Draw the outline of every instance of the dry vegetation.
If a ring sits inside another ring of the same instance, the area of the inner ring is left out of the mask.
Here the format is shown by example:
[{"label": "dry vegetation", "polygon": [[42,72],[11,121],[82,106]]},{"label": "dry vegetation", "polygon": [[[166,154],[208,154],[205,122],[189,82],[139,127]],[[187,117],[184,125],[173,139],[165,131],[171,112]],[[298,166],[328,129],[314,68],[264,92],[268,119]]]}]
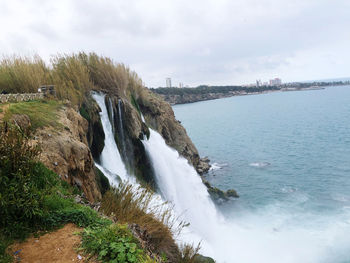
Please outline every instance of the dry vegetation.
[{"label": "dry vegetation", "polygon": [[142,82],[136,73],[132,71],[124,64],[116,63],[112,60],[106,57],[99,56],[94,53],[82,53],[67,55],[68,54],[52,56],[49,65],[43,59],[38,56],[28,57],[13,56],[3,58],[0,62],[0,92],[13,93],[35,93],[40,85],[51,84],[55,85],[58,99],[68,99],[75,105],[81,106],[85,94],[92,90],[103,90],[117,93],[126,96],[132,95],[138,99],[147,90],[142,87]]},{"label": "dry vegetation", "polygon": [[[52,84],[56,86],[56,93],[59,100],[68,99],[73,105],[80,107],[91,90],[99,90],[116,94],[131,100],[146,101],[150,94],[149,90],[143,87],[141,79],[125,65],[116,63],[108,58],[99,56],[94,53],[81,53],[69,55],[57,55],[52,57],[49,65],[38,56],[30,57],[20,57],[16,56],[4,58],[0,61],[0,92],[13,93],[28,93],[37,92],[39,85]],[[136,224],[142,231],[147,245],[146,249],[156,253],[160,258],[160,262],[195,262],[194,260],[199,248],[193,248],[193,246],[185,246],[179,249],[175,242],[174,238],[184,226],[184,222],[177,223],[172,215],[170,206],[158,205],[152,205],[153,194],[151,190],[142,188],[136,188],[126,184],[122,184],[117,188],[111,190],[104,195],[101,205],[102,211],[107,215],[115,217],[118,223]],[[29,115],[35,129],[47,123],[55,125],[56,116],[55,112],[61,104],[55,100],[46,102],[36,101],[28,103],[17,103],[10,105],[9,114],[18,114],[25,113]],[[162,255],[166,256],[165,260],[161,259]]]},{"label": "dry vegetation", "polygon": [[105,194],[101,203],[101,208],[104,214],[115,217],[118,222],[138,225],[144,233],[142,237],[146,237],[146,242],[148,247],[151,251],[155,251],[158,255],[165,254],[172,263],[175,257],[178,262],[181,253],[176,245],[174,238],[181,230],[185,226],[184,222],[176,220],[172,213],[172,208],[165,204],[156,204],[152,201],[155,197],[150,189],[138,188],[129,184],[121,183],[118,187],[111,190]]}]

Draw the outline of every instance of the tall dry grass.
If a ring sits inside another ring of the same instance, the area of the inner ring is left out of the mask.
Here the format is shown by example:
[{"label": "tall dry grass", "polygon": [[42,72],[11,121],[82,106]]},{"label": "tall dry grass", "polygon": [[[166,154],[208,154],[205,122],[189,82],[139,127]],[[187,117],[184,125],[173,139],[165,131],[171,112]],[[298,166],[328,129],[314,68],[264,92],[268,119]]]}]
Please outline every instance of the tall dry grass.
[{"label": "tall dry grass", "polygon": [[32,57],[23,57],[17,56],[5,57],[0,60],[0,92],[15,93],[37,92],[40,85],[46,85],[51,84],[56,86],[56,94],[59,99],[68,99],[75,105],[80,106],[86,94],[92,90],[102,90],[125,96],[132,94],[138,97],[141,92],[142,86],[142,81],[135,72],[131,71],[126,65],[119,63],[115,63],[112,59],[92,53],[87,54],[82,52],[77,54],[58,54],[51,57],[50,63],[46,63],[43,59],[36,55]]},{"label": "tall dry grass", "polygon": [[113,216],[121,223],[136,224],[146,233],[148,242],[152,249],[157,251],[159,253],[165,253],[171,258],[178,258],[181,254],[175,242],[174,237],[178,235],[185,225],[185,222],[177,220],[173,215],[171,207],[165,203],[156,205],[152,200],[155,198],[153,193],[150,189],[133,186],[130,184],[121,183],[118,187],[111,190],[104,195],[101,204],[101,209],[106,215]]},{"label": "tall dry grass", "polygon": [[67,99],[71,101],[74,105],[80,105],[83,101],[86,94],[94,88],[93,84],[90,80],[90,76],[87,68],[80,59],[79,55],[63,55],[59,54],[51,58],[51,63],[53,68],[51,72],[54,85],[56,86],[56,93],[58,98],[63,99]]},{"label": "tall dry grass", "polygon": [[18,56],[4,57],[0,62],[0,91],[5,91],[9,93],[29,93],[36,92],[40,85],[52,83],[51,72],[42,59],[37,55],[36,55],[32,57],[22,57]]}]

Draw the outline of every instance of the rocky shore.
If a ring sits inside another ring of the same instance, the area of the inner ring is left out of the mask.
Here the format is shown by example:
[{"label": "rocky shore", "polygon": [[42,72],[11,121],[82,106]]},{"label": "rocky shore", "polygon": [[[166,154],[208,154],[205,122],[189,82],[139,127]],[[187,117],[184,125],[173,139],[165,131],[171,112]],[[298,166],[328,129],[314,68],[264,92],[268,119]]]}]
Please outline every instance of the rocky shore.
[{"label": "rocky shore", "polygon": [[192,103],[202,101],[218,99],[230,97],[235,96],[240,96],[249,95],[262,94],[275,91],[277,90],[270,90],[268,91],[258,91],[254,92],[238,91],[233,91],[226,93],[215,93],[193,94],[185,94],[181,95],[173,94],[159,94],[163,99],[172,105],[181,104]]}]

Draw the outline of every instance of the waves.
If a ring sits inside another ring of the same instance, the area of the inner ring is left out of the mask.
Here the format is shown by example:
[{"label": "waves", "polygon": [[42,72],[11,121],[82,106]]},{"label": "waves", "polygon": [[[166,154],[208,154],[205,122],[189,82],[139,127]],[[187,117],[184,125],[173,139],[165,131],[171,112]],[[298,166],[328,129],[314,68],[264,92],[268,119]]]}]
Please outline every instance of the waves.
[{"label": "waves", "polygon": [[223,169],[223,168],[228,166],[228,164],[226,163],[219,163],[215,162],[211,164],[211,167],[209,171],[213,171]]}]

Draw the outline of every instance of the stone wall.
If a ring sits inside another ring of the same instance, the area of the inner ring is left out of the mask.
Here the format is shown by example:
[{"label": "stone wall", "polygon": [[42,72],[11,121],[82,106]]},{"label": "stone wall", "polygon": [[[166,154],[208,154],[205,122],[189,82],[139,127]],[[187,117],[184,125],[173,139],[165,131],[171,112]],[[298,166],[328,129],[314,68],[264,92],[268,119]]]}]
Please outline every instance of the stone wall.
[{"label": "stone wall", "polygon": [[24,93],[22,94],[0,94],[0,103],[13,102],[28,101],[32,100],[43,99],[44,97],[44,93]]}]

